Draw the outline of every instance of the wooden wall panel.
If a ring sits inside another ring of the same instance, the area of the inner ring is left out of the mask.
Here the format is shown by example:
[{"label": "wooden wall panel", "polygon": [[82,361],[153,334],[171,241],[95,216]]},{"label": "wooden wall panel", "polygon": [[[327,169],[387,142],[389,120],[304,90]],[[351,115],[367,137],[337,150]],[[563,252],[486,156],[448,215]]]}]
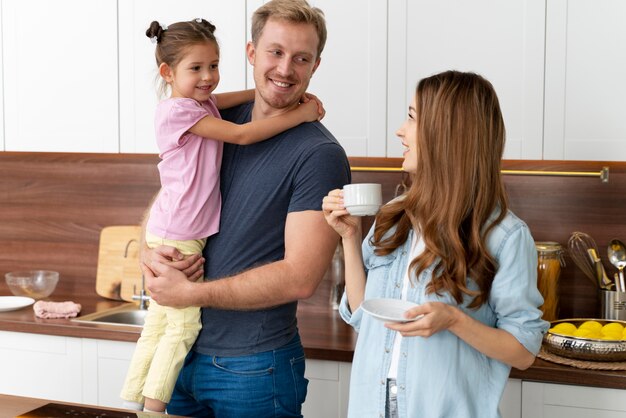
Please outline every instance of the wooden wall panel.
[{"label": "wooden wall panel", "polygon": [[[119,154],[23,153],[0,152],[0,275],[16,269],[37,268],[59,270],[62,278],[58,287],[59,293],[72,293],[78,291],[94,296],[99,234],[103,227],[113,225],[129,225],[139,223],[145,209],[159,187],[156,165],[159,161],[157,155]],[[528,224],[536,241],[557,241],[564,245],[572,232],[578,230],[592,234],[600,247],[600,254],[609,273],[616,271],[607,261],[606,246],[612,238],[626,239],[626,162],[543,161],[504,161],[504,169],[564,171],[598,171],[604,166],[610,167],[609,182],[604,184],[597,178],[575,177],[505,176],[511,209]],[[560,283],[561,318],[597,316],[598,302],[595,288],[587,281],[567,255]],[[380,182],[383,186],[384,200],[393,198],[397,185],[410,179],[404,172],[353,172],[353,182]],[[402,160],[397,158],[351,158],[351,166],[400,167]],[[0,279],[0,292],[8,294],[4,281]],[[364,222],[370,226],[374,217],[365,217]]]},{"label": "wooden wall panel", "polygon": [[[609,241],[616,237],[626,242],[626,162],[620,162],[521,160],[505,160],[502,169],[510,170],[600,172],[604,166],[609,167],[609,182],[604,184],[599,177],[568,177],[504,175],[511,210],[528,224],[536,241],[557,241],[566,248],[568,239],[573,231],[587,232],[596,240],[606,269],[611,276],[616,270],[608,261],[606,250]],[[599,308],[598,297],[595,289],[575,265],[567,253],[565,259],[567,265],[562,271],[559,289],[561,318],[584,317],[597,317]],[[378,172],[353,172],[353,182],[382,182],[386,198],[392,197],[396,185],[407,178],[400,173]],[[402,158],[351,158],[351,167],[401,167]],[[365,227],[370,225],[374,218],[364,218]]]},{"label": "wooden wall panel", "polygon": [[49,269],[59,271],[61,278],[56,292],[64,294],[79,292],[95,295],[95,281],[100,230],[105,226],[139,224],[143,213],[159,186],[157,169],[158,157],[153,155],[87,154],[61,153],[20,153],[2,152],[0,156],[0,273],[2,277],[0,289],[5,286],[3,277],[6,272],[19,269]]}]

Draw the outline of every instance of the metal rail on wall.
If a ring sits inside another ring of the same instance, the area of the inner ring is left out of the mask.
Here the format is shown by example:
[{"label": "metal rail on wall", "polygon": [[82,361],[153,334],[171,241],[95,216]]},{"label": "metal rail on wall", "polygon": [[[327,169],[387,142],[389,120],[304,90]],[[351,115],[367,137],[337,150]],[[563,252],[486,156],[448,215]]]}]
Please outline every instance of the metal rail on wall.
[{"label": "metal rail on wall", "polygon": [[[502,174],[509,175],[547,176],[572,177],[599,177],[602,183],[608,183],[609,179],[609,167],[604,166],[601,171],[592,171],[588,172],[584,171],[555,171],[533,170],[511,170],[505,169],[501,171]],[[350,171],[359,172],[403,172],[402,168],[398,167],[377,167],[353,166]]]}]

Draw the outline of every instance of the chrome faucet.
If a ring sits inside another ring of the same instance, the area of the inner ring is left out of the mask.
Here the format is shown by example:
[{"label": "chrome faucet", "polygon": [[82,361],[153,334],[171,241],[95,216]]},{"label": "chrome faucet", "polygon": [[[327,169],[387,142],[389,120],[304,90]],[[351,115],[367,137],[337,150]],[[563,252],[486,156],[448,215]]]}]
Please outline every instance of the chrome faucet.
[{"label": "chrome faucet", "polygon": [[[146,294],[145,287],[145,278],[142,273],[141,280],[141,288],[139,293],[137,295],[136,289],[136,285],[133,285],[133,293],[132,300],[139,300],[139,310],[147,310],[147,304],[145,303],[151,300],[150,296]],[[127,242],[124,253],[124,258],[127,258],[128,254],[128,250],[131,243],[138,243],[137,239],[132,239]]]},{"label": "chrome faucet", "polygon": [[150,296],[146,294],[145,287],[145,278],[143,274],[142,273],[141,282],[141,289],[138,295],[136,292],[136,287],[137,286],[133,285],[133,294],[132,299],[135,300],[139,300],[139,309],[142,310],[147,310],[147,304],[145,303],[151,300]]}]

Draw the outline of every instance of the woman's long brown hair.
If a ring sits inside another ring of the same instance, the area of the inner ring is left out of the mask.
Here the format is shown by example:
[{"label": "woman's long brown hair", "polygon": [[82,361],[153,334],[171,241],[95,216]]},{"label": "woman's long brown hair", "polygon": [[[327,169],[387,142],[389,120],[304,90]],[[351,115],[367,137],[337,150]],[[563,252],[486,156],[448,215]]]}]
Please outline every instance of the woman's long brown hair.
[{"label": "woman's long brown hair", "polygon": [[[420,232],[425,243],[425,251],[412,261],[409,268],[418,275],[437,261],[427,293],[448,291],[460,305],[464,294],[474,297],[469,308],[476,308],[486,303],[497,267],[494,258],[487,252],[486,237],[494,226],[503,219],[507,211],[507,200],[500,172],[505,140],[505,128],[497,96],[490,82],[477,74],[449,71],[420,80],[416,90],[417,137],[417,171],[412,177],[412,183],[404,198],[394,201],[383,207],[377,216],[375,230],[372,242],[378,255],[389,254],[405,242],[412,227]],[[472,291],[466,285],[466,277],[471,277],[478,286],[479,291]],[[489,218],[495,211],[499,211],[497,218],[490,223]],[[395,231],[388,236],[384,235],[394,227]]]}]

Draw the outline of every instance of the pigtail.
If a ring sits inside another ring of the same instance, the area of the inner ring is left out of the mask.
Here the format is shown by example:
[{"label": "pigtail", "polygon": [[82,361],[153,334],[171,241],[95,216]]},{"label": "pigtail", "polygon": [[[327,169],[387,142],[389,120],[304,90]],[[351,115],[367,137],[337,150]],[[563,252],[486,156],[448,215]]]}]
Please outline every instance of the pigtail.
[{"label": "pigtail", "polygon": [[194,19],[194,22],[198,23],[200,26],[207,30],[213,35],[216,29],[216,28],[213,24],[206,20],[202,18],[196,18],[198,19]]},{"label": "pigtail", "polygon": [[145,33],[147,37],[151,39],[153,43],[158,43],[161,41],[165,28],[157,21],[153,21],[148,28]]}]

